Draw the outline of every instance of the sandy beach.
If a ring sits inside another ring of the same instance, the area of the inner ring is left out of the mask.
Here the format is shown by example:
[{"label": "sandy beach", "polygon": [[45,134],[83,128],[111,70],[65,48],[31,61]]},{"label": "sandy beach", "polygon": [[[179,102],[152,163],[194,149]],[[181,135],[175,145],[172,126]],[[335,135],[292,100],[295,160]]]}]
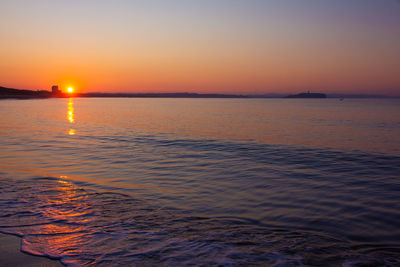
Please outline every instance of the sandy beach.
[{"label": "sandy beach", "polygon": [[10,266],[16,267],[20,266],[29,267],[58,267],[65,266],[56,260],[53,260],[43,257],[34,256],[26,254],[20,251],[21,242],[21,238],[12,235],[0,234],[0,266],[6,267]]}]

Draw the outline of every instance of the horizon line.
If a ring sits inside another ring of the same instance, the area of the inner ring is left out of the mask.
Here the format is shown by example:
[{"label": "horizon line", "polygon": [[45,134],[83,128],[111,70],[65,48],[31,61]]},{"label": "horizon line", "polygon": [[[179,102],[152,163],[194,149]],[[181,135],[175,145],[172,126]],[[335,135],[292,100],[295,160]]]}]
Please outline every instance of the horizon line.
[{"label": "horizon line", "polygon": [[[248,93],[212,92],[198,92],[178,91],[164,92],[160,91],[148,92],[138,91],[140,92],[134,92],[130,91],[124,92],[119,91],[115,92],[88,91],[84,92],[77,92],[73,95],[96,94],[101,94],[108,95],[106,94],[121,95],[150,95],[173,94],[177,94],[200,95],[214,95],[227,96],[258,97],[266,96],[277,97],[282,97],[286,96],[299,94],[304,93],[321,93],[333,98],[338,97],[369,97],[392,98],[400,98],[400,94],[390,94],[368,93],[350,93],[330,92],[328,93],[321,91],[304,90],[300,91],[294,92],[272,92],[252,93]],[[41,89],[23,89],[11,87],[1,86],[0,87],[1,88],[20,90],[36,91],[51,92],[51,90]]]}]

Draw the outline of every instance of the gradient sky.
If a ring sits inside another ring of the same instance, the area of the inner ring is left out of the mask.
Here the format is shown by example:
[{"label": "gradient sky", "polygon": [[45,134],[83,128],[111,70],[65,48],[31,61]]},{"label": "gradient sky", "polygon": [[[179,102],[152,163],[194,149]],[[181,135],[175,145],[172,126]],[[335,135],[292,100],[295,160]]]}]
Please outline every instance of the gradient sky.
[{"label": "gradient sky", "polygon": [[31,89],[50,89],[52,84],[58,84],[64,90],[68,85],[85,92],[192,92],[241,93],[288,93],[308,90],[329,93],[355,93],[400,95],[400,1],[394,0],[190,0],[111,0],[107,1],[95,0],[64,1],[58,0],[0,0],[0,86]]}]

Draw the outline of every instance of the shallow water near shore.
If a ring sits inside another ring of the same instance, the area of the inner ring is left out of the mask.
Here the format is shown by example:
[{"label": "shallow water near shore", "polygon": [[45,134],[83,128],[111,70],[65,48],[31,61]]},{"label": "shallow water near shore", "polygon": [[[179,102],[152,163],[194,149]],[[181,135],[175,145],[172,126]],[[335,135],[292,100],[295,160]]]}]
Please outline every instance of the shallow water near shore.
[{"label": "shallow water near shore", "polygon": [[64,264],[75,266],[94,264],[103,265],[222,265],[357,266],[361,265],[400,266],[400,118],[400,103],[398,99],[354,99],[342,101],[335,99],[76,99],[10,100],[0,102],[0,168],[0,210],[0,231],[23,236],[22,249],[32,254],[61,259]]}]

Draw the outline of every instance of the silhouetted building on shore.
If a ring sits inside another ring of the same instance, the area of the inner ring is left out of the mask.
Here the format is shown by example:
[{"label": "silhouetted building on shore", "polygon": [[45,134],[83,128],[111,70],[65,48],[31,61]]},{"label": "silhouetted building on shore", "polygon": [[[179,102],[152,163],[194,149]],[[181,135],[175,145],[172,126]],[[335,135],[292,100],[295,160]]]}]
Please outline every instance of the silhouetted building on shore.
[{"label": "silhouetted building on shore", "polygon": [[55,95],[62,93],[61,92],[58,87],[58,85],[53,85],[52,88],[52,94]]}]

